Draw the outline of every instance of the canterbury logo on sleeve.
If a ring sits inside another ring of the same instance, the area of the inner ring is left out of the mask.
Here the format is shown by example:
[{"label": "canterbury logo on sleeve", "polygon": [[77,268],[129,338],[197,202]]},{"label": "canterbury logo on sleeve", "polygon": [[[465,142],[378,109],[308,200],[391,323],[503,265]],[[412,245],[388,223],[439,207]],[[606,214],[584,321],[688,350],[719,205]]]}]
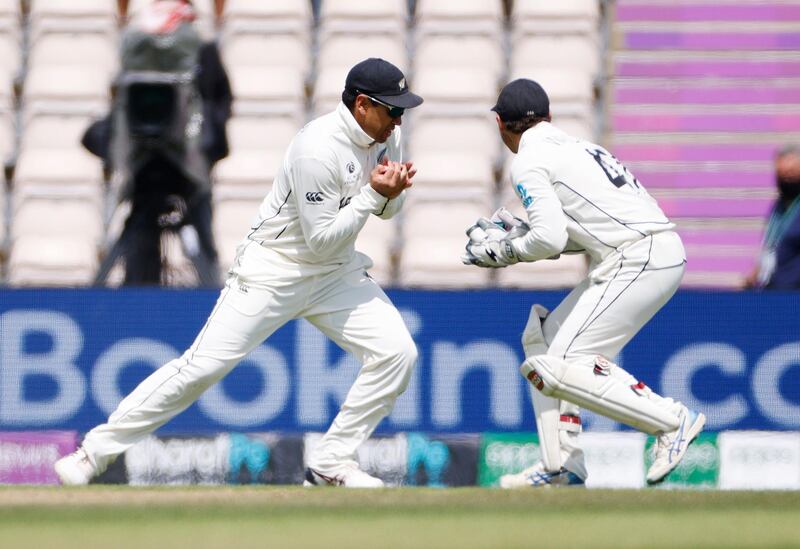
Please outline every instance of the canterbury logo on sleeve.
[{"label": "canterbury logo on sleeve", "polygon": [[305,194],[306,202],[311,204],[315,204],[322,203],[324,199],[323,200],[322,192],[308,192]]}]

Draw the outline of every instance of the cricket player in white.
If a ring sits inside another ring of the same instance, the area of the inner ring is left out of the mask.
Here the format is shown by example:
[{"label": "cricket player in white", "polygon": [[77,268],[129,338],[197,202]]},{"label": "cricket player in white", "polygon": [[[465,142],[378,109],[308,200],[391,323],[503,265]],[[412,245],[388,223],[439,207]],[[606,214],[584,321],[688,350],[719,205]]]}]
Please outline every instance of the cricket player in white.
[{"label": "cricket player in white", "polygon": [[646,477],[649,484],[659,483],[674,469],[705,424],[705,416],[669,398],[661,397],[620,367],[610,361],[672,296],[682,280],[686,260],[683,245],[671,222],[634,176],[602,147],[567,135],[550,123],[549,100],[545,91],[534,80],[518,79],[504,87],[493,109],[503,143],[516,155],[511,166],[511,181],[527,213],[527,220],[516,219],[503,209],[497,212],[494,221],[482,219],[467,231],[470,237],[464,262],[482,267],[499,268],[522,261],[538,261],[569,253],[587,253],[591,262],[588,276],[550,313],[540,305],[533,305],[522,339],[526,359],[519,370],[529,380],[541,449],[542,461],[516,475],[506,475],[500,480],[503,487],[583,484],[588,474],[578,440],[581,424],[578,407],[583,407],[657,437],[656,455]]},{"label": "cricket player in white", "polygon": [[304,318],[364,363],[336,418],[307,463],[305,484],[379,488],[384,483],[358,468],[355,451],[393,407],[396,398],[405,390],[417,358],[417,349],[397,309],[367,273],[372,261],[354,250],[355,239],[371,214],[387,219],[399,211],[416,170],[402,159],[400,125],[404,109],[418,106],[423,100],[408,90],[402,71],[382,59],[370,58],[352,67],[338,109],[307,124],[290,144],[281,168],[250,232],[238,248],[236,259],[215,307],[193,344],[182,356],[159,368],[119,404],[107,423],[90,430],[77,452],[57,461],[55,468],[63,484],[86,484],[119,455],[192,404],[209,387],[223,378],[242,358],[290,319]]}]

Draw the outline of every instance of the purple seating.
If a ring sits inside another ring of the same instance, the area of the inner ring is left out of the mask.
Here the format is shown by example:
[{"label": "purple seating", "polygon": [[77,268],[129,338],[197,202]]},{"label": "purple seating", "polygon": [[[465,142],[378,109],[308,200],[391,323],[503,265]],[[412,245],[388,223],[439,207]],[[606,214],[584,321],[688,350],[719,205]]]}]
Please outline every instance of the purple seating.
[{"label": "purple seating", "polygon": [[777,148],[800,133],[800,62],[785,53],[800,50],[800,33],[778,27],[773,23],[800,22],[800,3],[755,3],[732,0],[679,0],[670,3],[639,0],[617,0],[616,13],[614,71],[609,122],[612,132],[610,147],[658,200],[665,213],[676,221],[689,255],[687,285],[737,287],[753,269],[762,238],[762,226],[775,201],[773,158]]},{"label": "purple seating", "polygon": [[766,216],[772,208],[773,198],[722,198],[690,197],[670,198],[658,197],[658,203],[668,217],[728,218],[747,217],[761,218]]},{"label": "purple seating", "polygon": [[633,144],[623,143],[613,146],[614,154],[624,161],[687,161],[702,162],[725,161],[767,161],[771,162],[779,144],[766,141],[759,143],[735,144],[695,144],[691,143],[681,144]]},{"label": "purple seating", "polygon": [[618,3],[616,10],[616,20],[621,22],[640,21],[656,21],[660,22],[675,21],[687,22],[696,21],[738,21],[742,22],[763,21],[777,21],[800,20],[800,5],[776,4],[772,5],[756,4],[739,4],[732,2],[725,4],[716,4],[708,3],[667,5],[649,4],[640,4],[622,1]]},{"label": "purple seating", "polygon": [[720,256],[708,254],[694,253],[690,250],[687,250],[687,263],[686,267],[688,272],[732,273],[738,273],[745,275],[751,272],[756,262],[755,257],[745,256]]},{"label": "purple seating", "polygon": [[711,60],[663,61],[642,62],[638,61],[620,61],[616,63],[615,75],[619,77],[634,77],[677,78],[682,77],[755,78],[775,78],[800,76],[800,61],[750,60],[746,59],[738,60]]},{"label": "purple seating", "polygon": [[793,50],[800,49],[800,33],[792,32],[781,33],[759,32],[651,32],[633,31],[625,34],[624,39],[625,47],[632,50],[661,50],[665,49],[674,50]]},{"label": "purple seating", "polygon": [[728,86],[702,87],[695,85],[668,88],[663,86],[647,85],[624,87],[619,87],[614,90],[614,101],[620,104],[633,103],[656,104],[796,104],[800,99],[800,85],[780,87],[765,87],[759,83]]},{"label": "purple seating", "polygon": [[775,184],[774,174],[771,168],[765,171],[753,172],[737,170],[713,171],[706,171],[687,169],[683,171],[659,171],[655,168],[645,169],[637,167],[631,171],[644,185],[649,190],[660,188],[674,189],[727,188],[757,188],[762,189],[773,188]]},{"label": "purple seating", "polygon": [[727,114],[718,114],[674,115],[670,114],[616,114],[612,116],[612,125],[616,131],[640,132],[645,131],[662,132],[788,132],[800,130],[800,114],[738,114],[734,116]]},{"label": "purple seating", "polygon": [[763,228],[749,228],[741,230],[729,229],[699,229],[695,228],[687,229],[681,227],[680,221],[678,221],[678,232],[682,239],[685,246],[697,246],[701,245],[718,246],[736,246],[756,248],[761,244]]}]

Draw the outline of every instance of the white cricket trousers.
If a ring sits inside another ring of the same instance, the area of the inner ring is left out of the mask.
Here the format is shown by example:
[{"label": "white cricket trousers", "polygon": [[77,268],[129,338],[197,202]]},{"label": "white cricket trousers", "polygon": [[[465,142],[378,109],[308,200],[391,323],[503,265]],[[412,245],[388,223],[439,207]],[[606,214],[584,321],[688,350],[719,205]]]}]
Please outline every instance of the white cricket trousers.
[{"label": "white cricket trousers", "polygon": [[604,259],[547,317],[543,327],[544,336],[548,344],[547,354],[572,363],[581,363],[593,368],[594,358],[599,354],[611,360],[674,294],[680,285],[685,268],[685,252],[679,236],[673,230],[647,236],[624,247]]},{"label": "white cricket trousers", "polygon": [[[591,270],[589,274],[547,317],[543,325],[543,333],[547,346],[546,354],[586,368],[593,368],[597,355],[613,359],[623,348],[675,293],[681,282],[685,268],[685,251],[679,236],[672,230],[645,237],[620,248]],[[577,432],[562,431],[562,436],[540,434],[540,438],[560,441],[561,464],[552,464],[554,471],[561,465],[586,477],[584,458],[577,441]],[[539,414],[548,409],[557,408],[562,415],[579,416],[580,408],[575,404],[539,394],[534,397],[543,409],[534,411]],[[665,407],[672,407],[672,399],[662,399]]]},{"label": "white cricket trousers", "polygon": [[354,463],[356,450],[371,434],[381,419],[391,412],[396,399],[407,387],[417,356],[416,347],[398,311],[378,285],[367,275],[362,262],[358,259],[330,273],[313,276],[293,274],[286,268],[271,286],[249,284],[234,274],[228,279],[211,314],[192,345],[181,357],[164,365],[147,378],[122,401],[106,423],[93,428],[84,438],[83,447],[101,472],[112,460],[195,402],[207,388],[219,381],[248,353],[289,320],[304,317],[341,347],[359,359],[363,364],[337,416],[312,455],[307,458],[308,465],[324,472],[331,472]]}]

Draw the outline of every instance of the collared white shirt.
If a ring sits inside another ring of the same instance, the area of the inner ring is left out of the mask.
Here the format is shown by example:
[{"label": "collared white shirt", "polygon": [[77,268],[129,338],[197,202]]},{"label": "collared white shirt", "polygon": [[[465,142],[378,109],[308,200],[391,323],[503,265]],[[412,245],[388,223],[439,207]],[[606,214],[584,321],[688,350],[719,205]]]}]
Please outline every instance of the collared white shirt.
[{"label": "collared white shirt", "polygon": [[264,266],[277,263],[299,274],[315,274],[328,272],[352,260],[355,255],[354,242],[371,214],[387,219],[399,211],[405,198],[405,192],[390,201],[369,186],[370,173],[385,155],[390,160],[402,162],[401,131],[398,125],[385,144],[377,143],[363,131],[345,105],[341,102],[335,111],[311,121],[298,133],[289,146],[270,192],[262,203],[250,231],[238,252],[233,271],[250,278],[258,278],[258,268],[246,261],[246,254],[260,255]]},{"label": "collared white shirt", "polygon": [[620,162],[601,146],[570,136],[548,122],[542,122],[523,133],[517,154],[511,165],[511,182],[526,211],[531,231],[512,242],[521,259],[531,261],[551,257],[563,252],[584,251],[596,262],[627,243],[638,240],[647,235],[673,229],[674,225],[640,183]]}]

